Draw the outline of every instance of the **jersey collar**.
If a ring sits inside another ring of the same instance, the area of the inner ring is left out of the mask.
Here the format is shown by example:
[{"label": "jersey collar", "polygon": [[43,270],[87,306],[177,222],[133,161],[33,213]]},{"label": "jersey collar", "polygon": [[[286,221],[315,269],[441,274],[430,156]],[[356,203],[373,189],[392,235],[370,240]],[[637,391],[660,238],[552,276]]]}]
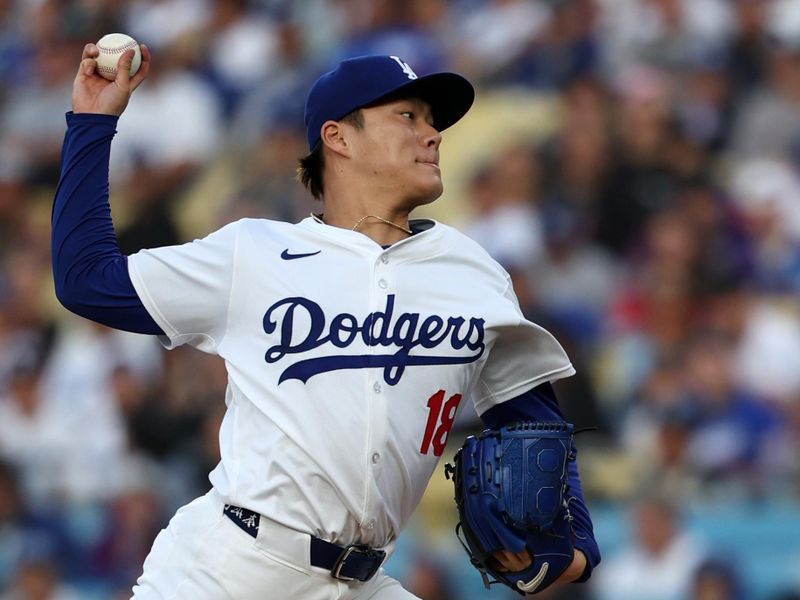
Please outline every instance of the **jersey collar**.
[{"label": "jersey collar", "polygon": [[[382,252],[386,249],[362,233],[329,225],[314,217],[308,216],[297,224],[304,228],[323,235],[334,240],[338,243],[344,245],[363,248],[372,252]],[[428,239],[438,236],[442,228],[435,220],[426,218],[409,220],[409,225],[413,232],[412,236],[394,243],[387,248],[393,249],[416,240]]]}]

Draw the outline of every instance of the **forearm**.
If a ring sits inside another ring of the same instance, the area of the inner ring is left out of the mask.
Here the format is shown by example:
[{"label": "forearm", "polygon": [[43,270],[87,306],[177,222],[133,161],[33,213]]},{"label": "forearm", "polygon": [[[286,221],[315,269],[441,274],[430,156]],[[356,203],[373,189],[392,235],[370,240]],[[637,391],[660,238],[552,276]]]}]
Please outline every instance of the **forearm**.
[{"label": "forearm", "polygon": [[587,566],[587,559],[585,554],[579,549],[575,549],[573,561],[564,573],[556,580],[555,584],[572,583],[580,579],[583,575]]},{"label": "forearm", "polygon": [[68,127],[63,146],[61,175],[55,196],[52,215],[51,246],[53,272],[56,295],[62,304],[76,314],[112,327],[140,333],[161,334],[162,331],[149,315],[136,294],[127,271],[127,258],[120,253],[115,236],[108,200],[108,178],[110,147],[117,120],[115,116],[94,114],[67,115]]},{"label": "forearm", "polygon": [[583,554],[585,559],[584,568],[573,581],[585,581],[591,576],[591,572],[599,563],[601,559],[599,548],[594,536],[593,527],[590,514],[584,498],[576,461],[571,461],[568,467],[567,491],[570,513],[572,517],[572,526],[575,536],[574,547]]},{"label": "forearm", "polygon": [[[595,538],[590,514],[585,502],[576,461],[570,461],[568,466],[567,481],[568,490],[567,494],[575,539],[576,557],[567,571],[570,575],[565,574],[559,581],[584,581],[589,578],[594,567],[599,563],[601,558]],[[497,429],[516,420],[553,421],[562,421],[563,417],[552,386],[546,383],[526,392],[518,397],[493,407],[480,416],[489,428]]]}]

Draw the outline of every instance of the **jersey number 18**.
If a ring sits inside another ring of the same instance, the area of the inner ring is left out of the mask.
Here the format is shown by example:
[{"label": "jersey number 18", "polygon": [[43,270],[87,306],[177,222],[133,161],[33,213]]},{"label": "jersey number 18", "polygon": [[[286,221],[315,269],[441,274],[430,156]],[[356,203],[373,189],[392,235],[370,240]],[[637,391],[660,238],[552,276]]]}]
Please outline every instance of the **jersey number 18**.
[{"label": "jersey number 18", "polygon": [[455,415],[462,396],[461,394],[454,394],[445,402],[445,390],[440,390],[429,398],[427,404],[429,412],[424,435],[420,449],[421,454],[428,454],[432,444],[433,454],[438,457],[442,455],[447,441],[448,435],[453,425]]}]

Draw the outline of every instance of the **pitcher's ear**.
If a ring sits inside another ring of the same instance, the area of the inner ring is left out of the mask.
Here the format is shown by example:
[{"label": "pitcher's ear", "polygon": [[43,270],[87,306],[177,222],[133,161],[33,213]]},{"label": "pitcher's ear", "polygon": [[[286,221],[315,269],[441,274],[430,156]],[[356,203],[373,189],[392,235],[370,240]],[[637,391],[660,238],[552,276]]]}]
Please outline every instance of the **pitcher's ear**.
[{"label": "pitcher's ear", "polygon": [[347,136],[346,128],[339,121],[329,120],[324,123],[321,128],[321,143],[335,153],[344,156],[350,156],[350,143]]}]

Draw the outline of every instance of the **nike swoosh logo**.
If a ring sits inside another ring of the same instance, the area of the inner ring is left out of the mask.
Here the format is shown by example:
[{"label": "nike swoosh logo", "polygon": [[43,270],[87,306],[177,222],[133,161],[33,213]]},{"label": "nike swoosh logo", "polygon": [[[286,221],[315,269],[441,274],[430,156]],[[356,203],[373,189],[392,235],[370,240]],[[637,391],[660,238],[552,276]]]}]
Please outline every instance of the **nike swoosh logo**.
[{"label": "nike swoosh logo", "polygon": [[535,591],[543,581],[549,568],[549,563],[545,562],[536,576],[528,582],[517,581],[517,588],[526,593],[531,593]]},{"label": "nike swoosh logo", "polygon": [[321,253],[321,249],[315,252],[307,253],[301,253],[291,254],[287,248],[280,255],[282,259],[287,260],[292,260],[311,256]]}]

